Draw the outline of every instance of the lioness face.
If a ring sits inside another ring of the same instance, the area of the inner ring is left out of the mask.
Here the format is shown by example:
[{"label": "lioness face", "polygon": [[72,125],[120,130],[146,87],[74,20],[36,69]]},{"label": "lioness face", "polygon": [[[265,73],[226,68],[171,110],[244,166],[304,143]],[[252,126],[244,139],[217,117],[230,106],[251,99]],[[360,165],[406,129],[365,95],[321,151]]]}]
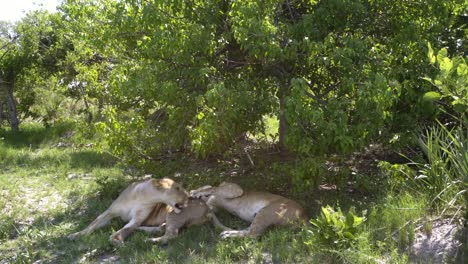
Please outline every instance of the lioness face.
[{"label": "lioness face", "polygon": [[153,186],[164,194],[165,203],[173,207],[175,213],[179,213],[181,209],[187,206],[188,198],[187,192],[183,189],[181,185],[177,183],[170,179],[165,178],[158,181],[157,182],[153,181]]}]

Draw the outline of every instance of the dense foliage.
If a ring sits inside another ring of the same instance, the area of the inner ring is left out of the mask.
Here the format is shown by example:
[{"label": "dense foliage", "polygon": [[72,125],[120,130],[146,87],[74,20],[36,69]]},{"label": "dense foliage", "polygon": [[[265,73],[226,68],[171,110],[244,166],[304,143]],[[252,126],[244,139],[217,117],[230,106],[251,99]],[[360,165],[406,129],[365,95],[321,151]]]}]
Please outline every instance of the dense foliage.
[{"label": "dense foliage", "polygon": [[[428,42],[437,48],[446,47],[441,54],[458,54],[465,43],[463,25],[465,7],[462,1],[400,1],[390,4],[386,1],[89,1],[69,0],[62,3],[57,14],[33,13],[8,30],[16,35],[9,40],[3,34],[2,41],[12,43],[2,48],[2,80],[15,82],[15,91],[19,106],[19,116],[41,118],[47,123],[85,113],[87,123],[95,123],[117,154],[137,162],[163,154],[168,151],[189,150],[202,156],[222,153],[249,133],[258,134],[264,130],[264,115],[273,115],[279,118],[279,143],[281,148],[305,155],[353,151],[378,138],[385,140],[435,116],[438,110],[422,96],[433,89],[432,83],[420,81],[422,77],[433,78],[435,73],[427,59]],[[464,99],[459,97],[456,101],[457,109]],[[451,82],[450,76],[444,75],[444,82]],[[467,87],[458,82],[456,87]]]},{"label": "dense foliage", "polygon": [[437,118],[450,126],[466,127],[467,97],[467,68],[464,56],[466,5],[463,1],[398,1],[390,4],[386,1],[340,0],[320,1],[86,1],[67,0],[62,3],[56,13],[32,12],[15,25],[2,24],[0,124],[10,123],[13,129],[18,129],[18,119],[32,118],[41,120],[45,125],[72,120],[93,134],[101,135],[115,156],[131,164],[141,167],[179,151],[202,157],[216,157],[230,149],[241,149],[246,139],[258,139],[267,134],[268,119],[279,119],[278,130],[265,138],[272,138],[282,152],[298,154],[296,167],[288,173],[297,189],[302,190],[319,185],[326,171],[323,155],[351,153],[373,142],[386,144],[411,142],[413,133],[432,124]]}]

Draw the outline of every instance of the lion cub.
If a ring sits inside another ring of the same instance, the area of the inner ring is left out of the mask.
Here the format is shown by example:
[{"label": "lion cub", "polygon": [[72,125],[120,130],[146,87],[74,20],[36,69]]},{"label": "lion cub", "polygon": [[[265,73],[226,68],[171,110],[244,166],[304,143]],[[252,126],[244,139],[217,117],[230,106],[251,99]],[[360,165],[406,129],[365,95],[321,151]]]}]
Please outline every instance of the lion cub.
[{"label": "lion cub", "polygon": [[134,183],[127,187],[111,205],[107,210],[100,215],[87,227],[81,231],[69,235],[68,238],[73,240],[83,235],[88,234],[99,228],[104,226],[109,223],[112,218],[119,217],[128,223],[121,229],[111,235],[110,239],[113,244],[118,245],[123,243],[124,239],[145,221],[151,213],[157,203],[164,203],[170,205],[173,209],[174,213],[180,213],[182,208],[186,206],[188,199],[186,191],[178,184],[172,180],[167,178],[161,179],[150,179],[143,181]]},{"label": "lion cub", "polygon": [[189,198],[187,206],[182,209],[180,213],[175,213],[171,207],[161,203],[155,206],[152,212],[144,222],[136,229],[152,233],[162,231],[165,226],[165,234],[160,237],[149,239],[149,241],[165,244],[171,239],[177,237],[180,229],[184,227],[189,227],[189,226],[202,224],[210,220],[217,227],[225,231],[233,230],[224,226],[211,211],[204,201],[202,199],[194,198]]},{"label": "lion cub", "polygon": [[276,225],[284,225],[290,223],[305,223],[307,220],[304,210],[297,202],[281,196],[265,192],[253,192],[245,191],[238,185],[234,183],[224,182],[217,187],[204,187],[190,192],[190,196],[204,199],[210,209],[222,208],[246,221],[251,222],[251,224],[246,230],[240,230],[222,231],[221,238],[250,236],[253,237],[261,235],[269,226]]}]

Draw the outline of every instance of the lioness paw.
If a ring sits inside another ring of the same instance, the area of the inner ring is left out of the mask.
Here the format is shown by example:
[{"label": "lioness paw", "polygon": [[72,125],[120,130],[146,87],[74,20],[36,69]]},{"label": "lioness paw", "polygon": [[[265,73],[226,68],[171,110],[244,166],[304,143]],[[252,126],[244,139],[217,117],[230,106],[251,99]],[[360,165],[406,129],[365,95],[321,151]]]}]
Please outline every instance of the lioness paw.
[{"label": "lioness paw", "polygon": [[122,246],[124,243],[125,242],[121,239],[119,239],[118,234],[114,234],[110,236],[110,242],[115,246]]},{"label": "lioness paw", "polygon": [[146,241],[148,241],[154,243],[156,243],[164,245],[168,243],[168,240],[166,238],[162,237],[158,237],[156,238],[151,238]]},{"label": "lioness paw", "polygon": [[222,239],[224,239],[234,237],[241,237],[246,236],[248,232],[246,231],[230,230],[232,231],[223,231],[220,235]]}]

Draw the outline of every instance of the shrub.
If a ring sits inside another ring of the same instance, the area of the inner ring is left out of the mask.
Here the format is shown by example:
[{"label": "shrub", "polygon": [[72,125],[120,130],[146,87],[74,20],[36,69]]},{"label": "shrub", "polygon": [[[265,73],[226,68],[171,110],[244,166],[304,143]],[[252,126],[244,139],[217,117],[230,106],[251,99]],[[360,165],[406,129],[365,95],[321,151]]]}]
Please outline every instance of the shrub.
[{"label": "shrub", "polygon": [[337,248],[342,249],[352,247],[356,242],[360,234],[360,225],[367,219],[363,216],[361,217],[357,216],[351,209],[347,214],[343,214],[340,208],[336,210],[329,206],[322,207],[320,216],[315,219],[311,219],[310,222],[312,226],[308,231],[312,236],[305,243],[309,245],[313,243],[317,243],[327,247]]},{"label": "shrub", "polygon": [[295,191],[302,192],[312,189],[310,188],[316,188],[320,184],[322,179],[324,175],[327,175],[327,169],[325,164],[325,160],[319,157],[309,158],[311,157],[307,157],[296,161],[294,168],[291,169],[291,179]]},{"label": "shrub", "polygon": [[438,90],[425,93],[423,99],[426,101],[438,101],[441,108],[446,111],[459,117],[463,118],[468,111],[468,66],[463,56],[454,56],[452,59],[447,56],[448,52],[446,49],[442,49],[435,54],[430,44],[428,44],[428,56],[431,64],[438,68],[438,73],[435,79],[427,78],[423,78],[429,82]]}]

